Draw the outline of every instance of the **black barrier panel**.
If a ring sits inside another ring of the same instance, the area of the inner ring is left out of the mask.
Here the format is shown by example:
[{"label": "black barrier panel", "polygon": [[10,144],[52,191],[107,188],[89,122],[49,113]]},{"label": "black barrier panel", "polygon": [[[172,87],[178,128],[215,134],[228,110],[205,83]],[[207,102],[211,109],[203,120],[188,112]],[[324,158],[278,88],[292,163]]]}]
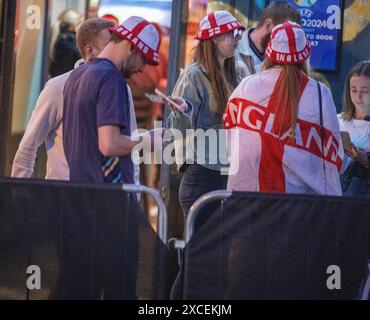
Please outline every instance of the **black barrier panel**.
[{"label": "black barrier panel", "polygon": [[223,208],[219,208],[194,234],[185,249],[182,270],[173,291],[173,299],[198,299],[358,299],[363,279],[366,279],[367,263],[369,255],[369,227],[370,201],[340,198],[291,195],[273,195],[249,193],[234,193],[225,203]]},{"label": "black barrier panel", "polygon": [[[166,249],[144,216],[133,197],[119,188],[111,186],[74,185],[69,183],[14,179],[0,180],[0,299],[154,299],[166,297],[163,284],[166,260]],[[26,273],[28,266],[37,266],[41,272],[41,289],[35,288],[37,272],[31,269],[30,274]]]}]

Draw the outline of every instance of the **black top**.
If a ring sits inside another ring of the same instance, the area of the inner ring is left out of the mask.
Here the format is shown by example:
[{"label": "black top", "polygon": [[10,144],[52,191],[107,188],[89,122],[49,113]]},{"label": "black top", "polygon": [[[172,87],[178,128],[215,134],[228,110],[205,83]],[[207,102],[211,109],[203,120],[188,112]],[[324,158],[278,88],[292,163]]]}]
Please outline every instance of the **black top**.
[{"label": "black top", "polygon": [[58,36],[54,45],[52,55],[53,59],[50,63],[50,67],[49,71],[51,76],[54,77],[65,73],[73,69],[75,64],[81,57],[78,48],[76,44],[76,33],[72,31],[62,30]]}]

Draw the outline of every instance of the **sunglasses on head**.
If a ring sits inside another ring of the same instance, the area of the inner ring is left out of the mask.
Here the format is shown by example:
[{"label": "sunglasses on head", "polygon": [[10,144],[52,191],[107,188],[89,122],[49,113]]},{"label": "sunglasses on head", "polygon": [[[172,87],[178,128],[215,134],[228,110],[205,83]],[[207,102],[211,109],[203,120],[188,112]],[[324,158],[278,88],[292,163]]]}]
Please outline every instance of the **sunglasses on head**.
[{"label": "sunglasses on head", "polygon": [[237,38],[239,36],[241,37],[243,33],[243,30],[241,29],[234,29],[232,32],[232,34],[233,38]]}]

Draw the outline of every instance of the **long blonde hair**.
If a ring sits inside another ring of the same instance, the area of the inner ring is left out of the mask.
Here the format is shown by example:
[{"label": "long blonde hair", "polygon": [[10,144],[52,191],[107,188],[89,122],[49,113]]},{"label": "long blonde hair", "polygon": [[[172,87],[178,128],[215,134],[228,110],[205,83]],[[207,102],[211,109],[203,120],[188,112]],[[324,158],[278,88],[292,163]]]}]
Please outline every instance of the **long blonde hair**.
[{"label": "long blonde hair", "polygon": [[62,28],[66,28],[71,27],[75,29],[83,20],[84,16],[80,13],[72,9],[66,9],[59,15],[57,20],[55,24],[53,25],[50,45],[49,56],[49,57],[51,61],[55,61],[54,56],[54,46],[57,39],[62,29]]},{"label": "long blonde hair", "polygon": [[308,76],[310,72],[307,62],[296,64],[287,64],[281,65],[274,62],[266,56],[263,66],[263,70],[267,70],[273,67],[279,65],[282,69],[281,73],[282,81],[282,85],[281,89],[279,93],[279,101],[282,101],[281,105],[286,105],[290,103],[291,120],[290,127],[292,131],[290,136],[294,137],[295,133],[295,129],[297,122],[298,111],[298,107],[300,100],[299,92],[305,75]]},{"label": "long blonde hair", "polygon": [[210,81],[213,94],[217,105],[215,106],[210,106],[210,109],[220,114],[223,114],[232,91],[237,87],[237,80],[235,62],[235,57],[228,58],[225,60],[223,69],[222,69],[218,60],[216,44],[211,39],[199,41],[194,50],[194,61],[200,64],[205,70]]}]

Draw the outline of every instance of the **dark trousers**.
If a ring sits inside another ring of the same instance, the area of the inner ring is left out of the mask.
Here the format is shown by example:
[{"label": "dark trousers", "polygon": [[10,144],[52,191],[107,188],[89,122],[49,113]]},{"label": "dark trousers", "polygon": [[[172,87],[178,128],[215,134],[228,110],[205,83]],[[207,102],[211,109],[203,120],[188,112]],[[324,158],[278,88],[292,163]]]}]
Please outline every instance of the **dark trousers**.
[{"label": "dark trousers", "polygon": [[[191,165],[186,165],[182,178],[179,191],[179,198],[183,213],[184,213],[184,218],[186,219],[191,206],[203,195],[212,191],[221,190],[226,190],[228,175],[221,175],[219,171],[208,169],[197,164],[193,164]],[[198,229],[217,208],[220,204],[220,201],[214,201],[204,207],[198,215],[195,222],[195,229]],[[181,276],[182,274],[180,271],[174,283],[171,294],[171,299],[177,300],[182,298],[182,280]]]},{"label": "dark trousers", "polygon": [[[186,218],[190,208],[194,203],[198,199],[203,195],[209,192],[217,190],[222,190],[226,189],[228,176],[226,175],[221,175],[219,171],[208,169],[197,164],[186,165],[185,171],[182,178],[179,191],[179,196],[180,202],[185,218]],[[215,209],[218,204],[206,206],[207,210]]]}]

